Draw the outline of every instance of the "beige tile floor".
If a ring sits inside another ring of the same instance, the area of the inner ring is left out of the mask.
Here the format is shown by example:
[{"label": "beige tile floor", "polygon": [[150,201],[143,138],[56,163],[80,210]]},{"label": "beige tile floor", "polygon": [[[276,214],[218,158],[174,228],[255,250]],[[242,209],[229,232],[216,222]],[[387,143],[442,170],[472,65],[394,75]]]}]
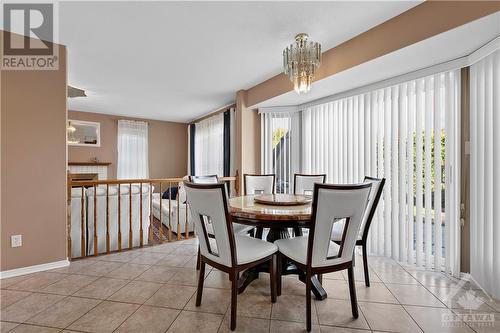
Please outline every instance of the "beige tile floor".
[{"label": "beige tile floor", "polygon": [[[67,268],[8,279],[0,280],[0,308],[1,332],[167,332],[172,333],[229,332],[229,283],[227,275],[214,269],[207,268],[202,306],[195,307],[197,273],[195,266],[196,245],[195,239],[93,258],[75,261]],[[449,332],[500,332],[500,302],[491,299],[472,284],[449,278],[442,274],[404,267],[389,258],[369,257],[372,287],[364,287],[362,265],[356,266],[355,273],[360,315],[355,321],[352,317],[345,271],[324,275],[324,286],[329,296],[325,301],[315,301],[312,309],[313,321],[313,332]],[[270,303],[269,276],[261,273],[261,278],[253,282],[238,299],[238,332],[305,332],[305,286],[294,276],[284,277],[283,293],[275,304]]]}]

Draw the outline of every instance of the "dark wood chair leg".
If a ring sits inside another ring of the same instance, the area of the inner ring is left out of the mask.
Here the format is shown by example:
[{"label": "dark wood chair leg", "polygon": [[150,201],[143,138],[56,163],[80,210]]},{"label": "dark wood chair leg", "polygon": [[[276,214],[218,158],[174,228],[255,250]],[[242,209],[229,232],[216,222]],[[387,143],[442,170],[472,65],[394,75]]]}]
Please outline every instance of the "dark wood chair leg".
[{"label": "dark wood chair leg", "polygon": [[275,253],[271,258],[269,267],[270,279],[271,299],[272,303],[275,303],[277,299],[277,270],[277,256]]},{"label": "dark wood chair leg", "polygon": [[261,227],[257,227],[256,229],[255,238],[262,239],[263,235],[263,228]]},{"label": "dark wood chair leg", "polygon": [[277,296],[281,296],[282,288],[282,265],[283,257],[278,252],[277,257],[277,262],[276,281],[276,290]]},{"label": "dark wood chair leg", "polygon": [[205,274],[205,267],[206,263],[201,260],[199,275],[198,287],[196,299],[196,306],[200,306],[201,304],[203,289],[204,280]]},{"label": "dark wood chair leg", "polygon": [[351,268],[348,268],[348,279],[350,295],[351,302],[352,312],[354,318],[358,318],[359,314],[358,311],[358,307],[356,293],[355,287],[354,274],[353,267],[349,267]]},{"label": "dark wood chair leg", "polygon": [[248,232],[250,237],[255,237],[255,229],[252,229]]},{"label": "dark wood chair leg", "polygon": [[293,230],[294,236],[296,237],[303,236],[302,228],[298,227],[294,227]]},{"label": "dark wood chair leg", "polygon": [[366,246],[364,245],[362,245],[362,249],[363,263],[364,269],[365,285],[370,288],[369,273],[368,263],[367,259],[368,259]]},{"label": "dark wood chair leg", "polygon": [[311,314],[311,297],[312,299],[311,292],[311,279],[312,277],[310,273],[306,273],[306,329],[309,333],[312,329]]},{"label": "dark wood chair leg", "polygon": [[317,274],[317,278],[319,283],[322,284],[323,282],[323,277],[322,279],[323,275],[324,274]]},{"label": "dark wood chair leg", "polygon": [[234,271],[236,272],[230,273],[231,274],[232,274],[231,284],[232,282],[231,291],[231,310],[230,327],[231,331],[234,331],[236,327],[237,306],[238,284],[238,277],[237,279],[238,272]]},{"label": "dark wood chair leg", "polygon": [[201,259],[200,246],[198,246],[197,262],[196,266],[196,270],[200,270]]}]

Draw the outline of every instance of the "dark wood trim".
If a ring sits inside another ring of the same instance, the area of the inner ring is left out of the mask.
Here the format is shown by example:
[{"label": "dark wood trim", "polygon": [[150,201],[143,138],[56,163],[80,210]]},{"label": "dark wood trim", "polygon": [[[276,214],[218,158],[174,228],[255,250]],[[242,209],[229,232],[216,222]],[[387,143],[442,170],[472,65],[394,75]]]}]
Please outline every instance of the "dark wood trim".
[{"label": "dark wood trim", "polygon": [[275,228],[279,229],[284,228],[291,228],[299,226],[305,228],[309,228],[310,223],[310,219],[298,220],[271,220],[255,219],[239,217],[233,215],[233,221],[237,223],[246,225],[251,226],[267,228]]},{"label": "dark wood trim", "polygon": [[380,185],[376,194],[374,198],[374,202],[370,211],[363,231],[362,238],[365,244],[366,242],[368,237],[369,229],[378,205],[380,199],[382,194],[385,183],[385,178],[380,178],[382,179],[366,176],[365,175],[364,182],[371,181],[380,181]]},{"label": "dark wood trim", "polygon": [[244,185],[244,195],[248,195],[247,190],[247,176],[253,177],[251,176],[260,177],[271,177],[272,175],[273,181],[272,194],[276,193],[275,192],[275,181],[276,175],[274,174],[245,174],[243,175]]},{"label": "dark wood trim", "polygon": [[345,222],[344,227],[341,239],[340,246],[338,253],[336,256],[327,257],[327,259],[331,259],[340,258],[342,255],[344,247],[345,240],[347,233],[348,227],[350,222],[350,218],[348,217],[342,219],[345,219]]},{"label": "dark wood trim", "polygon": [[209,235],[206,229],[205,222],[205,217],[208,218],[209,218],[208,216],[204,216],[200,214],[199,217],[202,227],[202,234],[205,241],[207,245],[208,252],[212,255],[217,256],[219,256],[218,253],[214,253],[211,248],[211,246],[209,240]]}]

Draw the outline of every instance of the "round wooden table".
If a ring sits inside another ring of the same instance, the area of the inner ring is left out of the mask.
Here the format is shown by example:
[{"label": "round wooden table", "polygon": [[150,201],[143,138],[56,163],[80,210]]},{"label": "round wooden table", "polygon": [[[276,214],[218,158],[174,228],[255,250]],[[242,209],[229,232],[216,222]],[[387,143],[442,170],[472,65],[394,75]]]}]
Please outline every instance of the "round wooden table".
[{"label": "round wooden table", "polygon": [[[229,199],[230,212],[233,222],[257,227],[256,238],[262,238],[262,228],[269,228],[266,240],[270,242],[280,239],[292,237],[287,229],[292,228],[301,236],[301,228],[309,228],[311,216],[311,203],[299,205],[274,205],[258,203],[254,199],[257,195],[248,195]],[[243,282],[241,285],[239,292],[241,292],[254,280],[258,278],[260,272],[269,272],[267,265],[262,265],[246,271],[242,277]],[[302,282],[305,282],[305,273],[300,270],[290,262],[282,264],[282,275],[296,274]],[[312,290],[317,300],[321,300],[326,299],[327,295],[317,278],[313,276],[312,283]]]}]

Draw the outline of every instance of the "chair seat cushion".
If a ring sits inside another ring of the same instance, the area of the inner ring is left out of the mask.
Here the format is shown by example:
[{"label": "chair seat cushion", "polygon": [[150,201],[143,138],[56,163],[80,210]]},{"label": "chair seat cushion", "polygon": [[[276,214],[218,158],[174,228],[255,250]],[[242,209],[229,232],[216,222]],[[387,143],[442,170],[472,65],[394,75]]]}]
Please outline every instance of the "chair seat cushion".
[{"label": "chair seat cushion", "polygon": [[[274,242],[274,244],[278,246],[279,252],[296,262],[305,265],[307,264],[307,256],[308,240],[308,236],[301,236],[303,237],[298,237],[286,239],[281,239]],[[331,241],[330,242],[328,256],[334,256],[338,254],[340,246]],[[313,267],[315,267],[314,264],[314,259],[313,262]],[[334,262],[331,263],[334,264]]]},{"label": "chair seat cushion", "polygon": [[235,235],[236,249],[237,257],[237,261],[238,265],[244,264],[256,261],[262,259],[271,255],[278,251],[278,247],[274,244],[266,241],[251,237],[245,236]]},{"label": "chair seat cushion", "polygon": [[[233,230],[235,235],[239,234],[242,235],[246,234],[247,233],[255,227],[249,226],[248,226],[236,223],[233,223]],[[211,223],[207,223],[206,226],[208,235],[211,236],[215,235],[214,234],[213,226]]]},{"label": "chair seat cushion", "polygon": [[333,224],[331,236],[331,240],[336,242],[340,242],[341,241],[344,228],[344,223],[345,225],[344,219]]}]

